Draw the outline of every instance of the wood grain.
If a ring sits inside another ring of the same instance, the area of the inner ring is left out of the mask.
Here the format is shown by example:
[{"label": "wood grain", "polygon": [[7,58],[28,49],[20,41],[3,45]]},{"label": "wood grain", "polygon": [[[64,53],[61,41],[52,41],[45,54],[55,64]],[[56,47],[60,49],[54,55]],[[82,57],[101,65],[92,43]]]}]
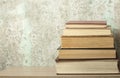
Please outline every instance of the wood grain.
[{"label": "wood grain", "polygon": [[58,58],[61,59],[98,59],[111,58],[116,58],[116,51],[113,49],[109,49],[111,50],[107,49],[108,50],[105,49],[100,50],[102,49],[89,49],[91,50],[87,49],[65,49],[67,50],[62,49],[60,51],[59,49],[59,54]]},{"label": "wood grain", "polygon": [[57,74],[101,74],[105,73],[103,74],[110,73],[119,73],[117,66],[117,60],[99,60],[85,61],[77,61],[79,60],[75,61],[77,60],[73,61],[67,61],[69,60],[65,61],[61,61],[57,62],[56,66]]},{"label": "wood grain", "polygon": [[62,38],[61,42],[62,40],[61,48],[114,48],[114,42],[113,37],[62,37]]}]

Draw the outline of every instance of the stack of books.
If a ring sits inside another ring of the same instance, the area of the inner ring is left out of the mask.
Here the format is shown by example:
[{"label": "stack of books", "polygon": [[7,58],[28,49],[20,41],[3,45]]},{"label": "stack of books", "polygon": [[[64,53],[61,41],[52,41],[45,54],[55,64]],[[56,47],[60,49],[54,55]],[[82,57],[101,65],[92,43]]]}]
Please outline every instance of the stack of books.
[{"label": "stack of books", "polygon": [[114,47],[114,40],[113,36],[111,32],[111,28],[106,25],[108,24],[104,21],[71,21],[67,23],[66,24],[66,29],[63,30],[63,34],[61,38],[61,46],[59,49],[59,54],[57,60],[58,60],[56,66],[57,74],[93,74],[98,73],[96,74],[111,73],[119,73],[118,66],[118,61],[116,57],[116,51]]}]

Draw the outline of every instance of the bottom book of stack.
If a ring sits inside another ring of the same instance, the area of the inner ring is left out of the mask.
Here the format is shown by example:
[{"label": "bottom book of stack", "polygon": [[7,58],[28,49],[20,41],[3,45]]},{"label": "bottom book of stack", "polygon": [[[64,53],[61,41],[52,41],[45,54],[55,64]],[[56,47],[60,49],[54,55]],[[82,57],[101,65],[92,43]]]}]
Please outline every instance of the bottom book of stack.
[{"label": "bottom book of stack", "polygon": [[114,60],[59,60],[56,65],[56,71],[58,75],[64,75],[69,74],[67,75],[71,74],[69,75],[74,74],[76,74],[74,75],[79,74],[114,74],[119,73],[118,66],[118,61],[113,59]]}]

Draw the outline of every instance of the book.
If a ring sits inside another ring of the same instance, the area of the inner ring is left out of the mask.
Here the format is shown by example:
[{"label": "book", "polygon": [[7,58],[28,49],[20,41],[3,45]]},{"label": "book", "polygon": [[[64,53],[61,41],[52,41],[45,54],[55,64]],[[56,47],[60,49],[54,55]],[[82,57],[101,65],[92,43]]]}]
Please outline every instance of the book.
[{"label": "book", "polygon": [[114,40],[110,29],[66,29],[63,31],[63,35],[61,39],[62,43],[61,44],[61,48],[114,48]]},{"label": "book", "polygon": [[116,53],[115,49],[60,49],[59,52],[58,59],[110,59],[108,58],[115,59],[116,57]]},{"label": "book", "polygon": [[64,37],[65,35],[65,37],[68,36],[75,36],[73,37],[80,36],[112,36],[111,29],[107,28],[109,29],[64,29],[63,32],[62,36]]},{"label": "book", "polygon": [[57,62],[56,66],[56,70],[57,74],[62,75],[68,75],[66,74],[70,75],[74,74],[72,75],[81,74],[110,74],[119,73],[118,67],[117,64],[117,60],[82,60],[84,61],[76,60],[62,60],[58,62]]},{"label": "book", "polygon": [[107,25],[106,21],[70,21],[66,23],[66,28],[107,28]]},{"label": "book", "polygon": [[92,24],[99,25],[97,24],[103,25],[107,25],[107,22],[105,21],[69,21],[65,24]]}]

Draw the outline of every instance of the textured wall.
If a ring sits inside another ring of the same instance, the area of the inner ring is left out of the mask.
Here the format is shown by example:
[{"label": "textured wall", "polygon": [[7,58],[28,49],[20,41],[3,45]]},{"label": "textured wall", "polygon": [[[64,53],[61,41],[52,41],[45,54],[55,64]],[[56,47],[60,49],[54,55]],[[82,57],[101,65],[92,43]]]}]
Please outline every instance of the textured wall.
[{"label": "textured wall", "polygon": [[117,49],[116,47],[117,51],[118,58],[120,61],[120,7],[119,3],[120,5],[120,0],[116,0],[114,3],[114,10],[113,23],[112,25],[114,28],[113,27],[115,39],[116,45]]},{"label": "textured wall", "polygon": [[119,23],[120,17],[118,17],[120,14],[119,7],[120,1],[118,0],[0,0],[0,69],[2,69],[6,67],[7,66],[50,66],[55,64],[55,59],[57,55],[58,54],[57,49],[60,45],[60,37],[62,33],[62,31],[65,27],[64,26],[65,22],[71,20],[107,20],[108,24],[112,25],[112,28],[118,30],[120,24]]}]

